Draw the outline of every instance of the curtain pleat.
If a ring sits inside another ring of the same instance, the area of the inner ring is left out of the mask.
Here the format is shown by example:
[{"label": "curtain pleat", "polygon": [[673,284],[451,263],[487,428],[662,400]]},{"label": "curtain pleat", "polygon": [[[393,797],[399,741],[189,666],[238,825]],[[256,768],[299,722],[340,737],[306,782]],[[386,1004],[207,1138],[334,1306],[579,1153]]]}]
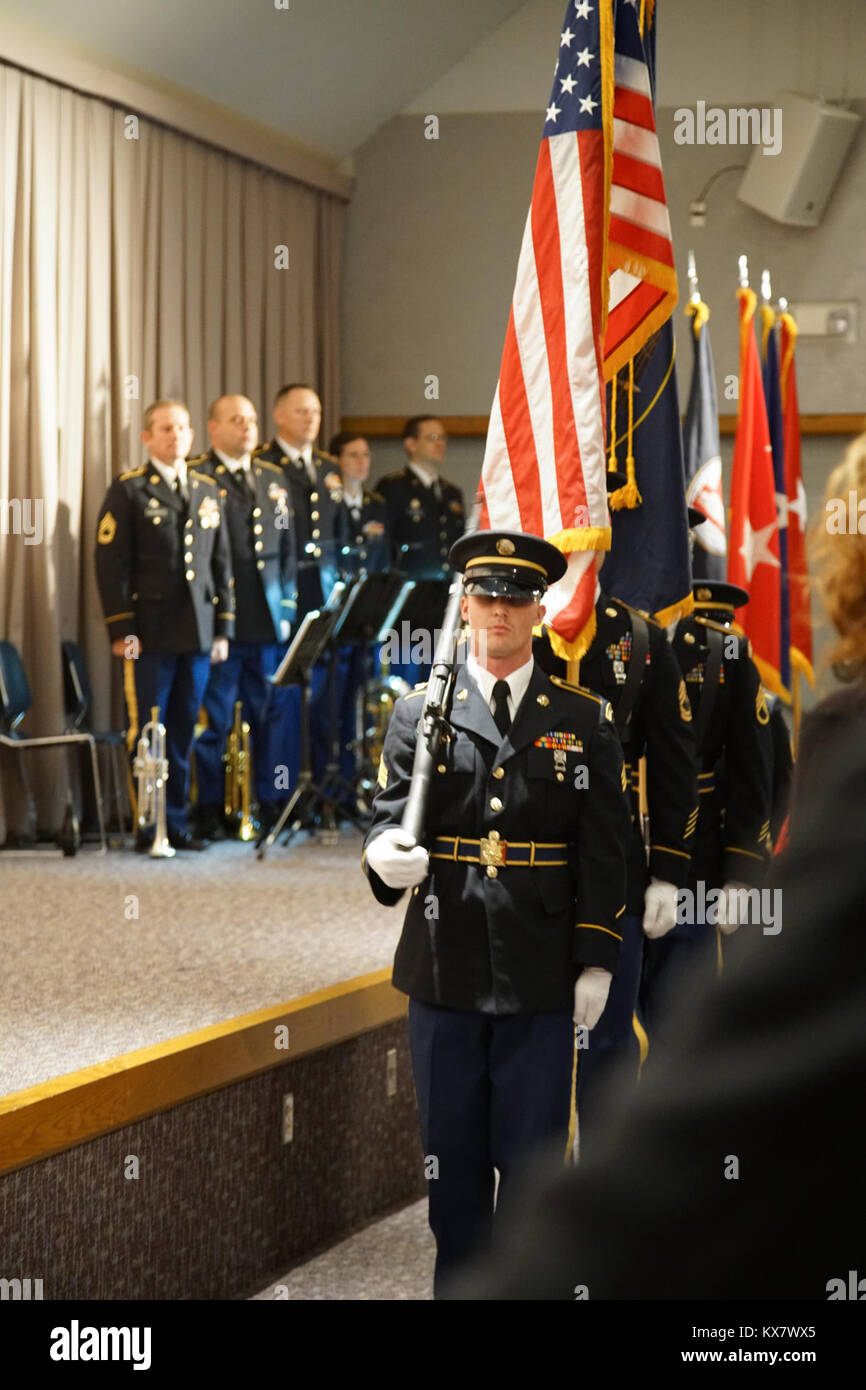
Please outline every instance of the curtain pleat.
[{"label": "curtain pleat", "polygon": [[[124,111],[0,63],[0,506],[0,635],[20,648],[34,703],[21,732],[44,734],[64,727],[60,641],[71,637],[83,646],[94,690],[93,724],[100,728],[123,721],[118,664],[109,653],[93,569],[95,518],[111,476],[140,464],[142,412],[158,396],[179,396],[189,403],[197,453],[207,449],[206,412],[211,399],[227,391],[245,393],[259,409],[262,439],[273,435],[272,402],[276,389],[290,379],[310,380],[323,400],[323,438],[338,424],[339,402],[338,300],[344,208],[342,201],[139,118],[136,132]],[[29,758],[28,776],[43,831],[58,829],[69,797],[69,772],[62,755],[43,752]],[[30,809],[7,756],[0,761],[0,841],[30,824]],[[18,506],[24,519],[42,523],[40,543],[6,532]],[[278,247],[289,249],[289,269],[277,269]]]}]

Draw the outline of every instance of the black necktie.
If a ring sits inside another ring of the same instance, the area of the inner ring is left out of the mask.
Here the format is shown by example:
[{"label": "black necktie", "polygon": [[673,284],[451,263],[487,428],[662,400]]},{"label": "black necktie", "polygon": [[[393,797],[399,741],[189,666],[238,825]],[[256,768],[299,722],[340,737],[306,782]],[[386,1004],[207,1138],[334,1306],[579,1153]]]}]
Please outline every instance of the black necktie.
[{"label": "black necktie", "polygon": [[188,502],[188,493],[185,486],[182,481],[179,472],[175,472],[174,490],[175,490],[184,502]]},{"label": "black necktie", "polygon": [[501,735],[505,735],[512,722],[508,710],[509,684],[504,680],[497,680],[493,687],[494,709],[493,713],[495,722]]}]

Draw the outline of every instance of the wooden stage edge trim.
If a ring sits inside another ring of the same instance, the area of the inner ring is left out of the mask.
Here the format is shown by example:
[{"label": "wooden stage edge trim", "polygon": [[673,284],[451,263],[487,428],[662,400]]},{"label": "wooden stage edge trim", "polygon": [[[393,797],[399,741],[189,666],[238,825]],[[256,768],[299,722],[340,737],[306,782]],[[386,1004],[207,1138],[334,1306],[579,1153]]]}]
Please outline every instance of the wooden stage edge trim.
[{"label": "wooden stage edge trim", "polygon": [[[806,436],[838,436],[857,435],[866,431],[866,414],[805,414],[800,416],[801,435]],[[368,438],[401,438],[406,416],[344,416],[340,429],[355,431]],[[485,438],[488,426],[488,416],[454,416],[443,415],[434,417],[441,420],[452,438]],[[736,413],[719,416],[719,430],[721,436],[732,436],[736,434],[737,417]]]},{"label": "wooden stage edge trim", "polygon": [[[184,1102],[399,1019],[407,1013],[408,999],[392,987],[389,967],[254,1013],[250,1013],[123,1055],[0,1098],[0,1174],[17,1169]],[[288,1046],[277,1046],[285,1037],[282,1027],[288,1030]]]}]

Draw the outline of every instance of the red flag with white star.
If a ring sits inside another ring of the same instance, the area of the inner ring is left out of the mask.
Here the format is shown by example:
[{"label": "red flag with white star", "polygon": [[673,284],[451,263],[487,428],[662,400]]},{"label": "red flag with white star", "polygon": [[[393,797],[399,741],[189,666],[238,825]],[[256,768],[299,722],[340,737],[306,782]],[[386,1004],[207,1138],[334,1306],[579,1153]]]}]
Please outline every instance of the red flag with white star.
[{"label": "red flag with white star", "polygon": [[811,610],[805,535],[806,529],[806,496],[802,476],[800,430],[794,352],[798,329],[792,316],[785,312],[781,317],[781,387],[784,422],[785,480],[787,497],[791,654],[791,666],[803,671],[810,683],[814,686]]},{"label": "red flag with white star", "polygon": [[749,289],[738,289],[740,323],[739,412],[732,467],[728,580],[750,592],[750,603],[735,611],[737,622],[751,642],[755,661],[765,686],[776,694],[784,693],[780,677],[780,614],[781,606],[778,525],[771,442],[759,357],[753,329],[756,295]]}]

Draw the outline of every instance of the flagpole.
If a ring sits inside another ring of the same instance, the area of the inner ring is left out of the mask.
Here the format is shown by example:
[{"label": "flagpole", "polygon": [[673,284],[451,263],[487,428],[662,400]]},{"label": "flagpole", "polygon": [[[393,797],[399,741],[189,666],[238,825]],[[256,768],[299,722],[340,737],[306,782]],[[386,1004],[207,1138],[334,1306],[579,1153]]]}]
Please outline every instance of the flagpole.
[{"label": "flagpole", "polygon": [[793,754],[796,761],[798,753],[800,724],[802,709],[802,696],[800,680],[801,673],[798,667],[794,666],[792,671],[793,687],[792,693],[793,699]]}]

